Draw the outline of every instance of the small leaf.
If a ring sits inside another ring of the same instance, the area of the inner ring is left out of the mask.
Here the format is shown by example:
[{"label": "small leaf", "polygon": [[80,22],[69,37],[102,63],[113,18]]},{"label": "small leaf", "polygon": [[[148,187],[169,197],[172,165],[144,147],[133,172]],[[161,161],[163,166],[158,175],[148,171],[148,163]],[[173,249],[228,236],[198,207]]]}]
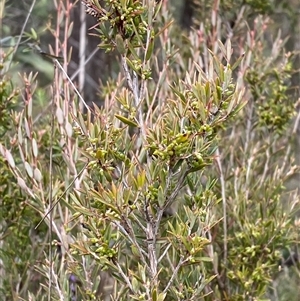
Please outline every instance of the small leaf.
[{"label": "small leaf", "polygon": [[32,135],[31,137],[31,133],[29,125],[27,118],[25,118],[24,121],[25,130],[28,138],[31,139]]},{"label": "small leaf", "polygon": [[35,180],[39,182],[41,182],[42,178],[42,175],[39,169],[37,168],[34,169],[34,174],[33,175]]},{"label": "small leaf", "polygon": [[32,141],[32,149],[34,157],[37,158],[38,154],[38,148],[37,143],[35,138],[33,138]]},{"label": "small leaf", "polygon": [[120,34],[117,34],[115,39],[116,43],[117,49],[121,55],[125,54],[126,50],[124,45],[124,41]]},{"label": "small leaf", "polygon": [[70,156],[68,156],[64,153],[62,153],[63,158],[66,163],[68,167],[68,168],[72,174],[76,174],[76,170],[69,157]]},{"label": "small leaf", "polygon": [[25,169],[29,177],[32,178],[33,176],[33,171],[29,163],[27,162],[25,162]]},{"label": "small leaf", "polygon": [[32,116],[32,104],[33,100],[32,97],[29,97],[27,105],[27,115],[30,119]]},{"label": "small leaf", "polygon": [[160,293],[158,296],[157,301],[164,301],[166,296],[166,293]]},{"label": "small leaf", "polygon": [[162,207],[164,206],[162,205],[164,205],[166,201],[165,196],[165,194],[161,186],[159,186],[158,189],[158,198],[157,196],[159,206]]},{"label": "small leaf", "polygon": [[197,261],[198,260],[201,262],[212,262],[213,261],[212,258],[208,257],[197,257]]},{"label": "small leaf", "polygon": [[70,62],[71,61],[72,53],[72,49],[74,48],[70,47],[67,58],[67,61]]},{"label": "small leaf", "polygon": [[126,61],[131,69],[138,73],[140,76],[140,69],[136,67],[134,63],[128,58],[126,56]]},{"label": "small leaf", "polygon": [[[135,49],[134,50],[134,46],[128,41],[128,47],[130,51],[130,52],[133,56],[134,59],[139,61],[140,59]],[[129,60],[126,56],[126,60],[129,61]]]},{"label": "small leaf", "polygon": [[63,124],[64,119],[63,112],[60,107],[57,107],[56,114],[57,120],[60,125]]},{"label": "small leaf", "polygon": [[146,61],[148,61],[151,57],[153,52],[154,46],[154,40],[155,39],[151,38],[147,49],[146,56]]},{"label": "small leaf", "polygon": [[136,278],[134,276],[132,279],[132,285],[133,291],[137,292],[138,291],[140,286]]},{"label": "small leaf", "polygon": [[28,187],[27,186],[24,180],[20,177],[18,177],[17,180],[17,182],[20,187],[21,188],[25,190],[27,190]]},{"label": "small leaf", "polygon": [[163,32],[169,27],[173,24],[174,20],[171,20],[169,23],[165,24],[163,28],[158,32],[156,33],[155,37],[156,37],[160,36],[162,32]]},{"label": "small leaf", "polygon": [[99,160],[103,159],[107,153],[107,151],[102,149],[98,148],[96,152],[96,153],[95,157]]},{"label": "small leaf", "polygon": [[245,55],[245,53],[243,53],[237,60],[233,65],[231,69],[234,70],[236,69],[244,57]]},{"label": "small leaf", "polygon": [[95,216],[95,213],[89,209],[82,206],[79,207],[79,206],[74,205],[74,209],[83,214],[89,216]]},{"label": "small leaf", "polygon": [[143,171],[137,175],[137,182],[136,180],[138,188],[139,189],[140,189],[144,186],[145,182],[145,179],[146,175],[145,170],[141,170]]},{"label": "small leaf", "polygon": [[73,133],[73,129],[71,124],[68,122],[67,122],[65,126],[66,132],[68,137],[71,138]]},{"label": "small leaf", "polygon": [[81,131],[85,134],[83,135],[87,135],[87,131],[84,120],[81,113],[78,114],[78,118],[77,122],[79,125],[81,129]]},{"label": "small leaf", "polygon": [[226,44],[226,48],[227,52],[226,50],[227,58],[228,62],[230,62],[231,56],[233,51],[232,50],[231,41],[232,40],[228,39]]},{"label": "small leaf", "polygon": [[73,29],[74,23],[75,22],[71,22],[68,29],[68,35],[67,33],[69,39],[69,36],[70,38]]},{"label": "small leaf", "polygon": [[[76,194],[76,190],[74,193],[70,193],[70,196],[73,202],[79,206],[79,207],[82,206],[80,202],[80,199],[77,193]],[[72,203],[72,208],[74,208],[74,207]]]},{"label": "small leaf", "polygon": [[157,301],[157,291],[155,287],[152,292],[152,299],[153,301]]},{"label": "small leaf", "polygon": [[22,145],[23,141],[23,136],[22,131],[20,125],[18,128],[18,139],[19,145]]},{"label": "small leaf", "polygon": [[13,158],[10,152],[6,149],[5,152],[5,157],[9,164],[12,168],[15,168],[15,163]]},{"label": "small leaf", "polygon": [[115,117],[121,121],[129,126],[136,127],[138,127],[138,124],[135,122],[121,115],[115,114]]},{"label": "small leaf", "polygon": [[31,27],[31,30],[32,38],[35,40],[39,39],[37,37],[37,35],[36,31],[32,28]]}]

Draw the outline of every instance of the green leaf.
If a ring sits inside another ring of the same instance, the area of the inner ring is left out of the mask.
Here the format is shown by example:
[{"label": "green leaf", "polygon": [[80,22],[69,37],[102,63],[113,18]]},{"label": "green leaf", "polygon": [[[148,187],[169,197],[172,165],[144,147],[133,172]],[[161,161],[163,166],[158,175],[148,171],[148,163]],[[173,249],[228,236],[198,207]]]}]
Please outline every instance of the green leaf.
[{"label": "green leaf", "polygon": [[160,293],[157,298],[157,301],[164,301],[167,294],[168,293]]},{"label": "green leaf", "polygon": [[138,127],[138,124],[135,122],[121,115],[115,114],[115,117],[121,121],[129,126],[134,127]]},{"label": "green leaf", "polygon": [[[130,51],[130,52],[135,60],[140,60],[140,59],[137,53],[132,44],[128,41],[128,44],[127,45]],[[127,62],[129,59],[127,56],[126,58]]]},{"label": "green leaf", "polygon": [[231,68],[233,70],[235,70],[239,65],[242,60],[245,56],[245,53],[243,53],[237,60],[233,65]]},{"label": "green leaf", "polygon": [[146,61],[148,61],[151,57],[153,53],[154,45],[154,38],[151,38],[147,49],[146,55],[145,59],[146,57]]},{"label": "green leaf", "polygon": [[74,210],[76,210],[76,211],[88,216],[93,216],[91,217],[95,216],[95,213],[91,210],[82,206],[78,206],[74,205]]},{"label": "green leaf", "polygon": [[152,292],[152,299],[153,301],[157,301],[157,291],[155,287]]},{"label": "green leaf", "polygon": [[133,70],[140,75],[141,75],[141,73],[139,68],[136,68],[135,64],[128,58],[126,56],[126,61],[132,70]]},{"label": "green leaf", "polygon": [[137,176],[137,182],[136,180],[138,188],[138,189],[142,188],[144,186],[146,177],[146,173],[145,170],[142,170]]},{"label": "green leaf", "polygon": [[32,37],[34,40],[38,40],[38,37],[36,32],[32,27],[31,30]]},{"label": "green leaf", "polygon": [[123,38],[122,37],[120,34],[117,34],[115,39],[116,43],[117,49],[121,55],[124,55],[126,51]]}]

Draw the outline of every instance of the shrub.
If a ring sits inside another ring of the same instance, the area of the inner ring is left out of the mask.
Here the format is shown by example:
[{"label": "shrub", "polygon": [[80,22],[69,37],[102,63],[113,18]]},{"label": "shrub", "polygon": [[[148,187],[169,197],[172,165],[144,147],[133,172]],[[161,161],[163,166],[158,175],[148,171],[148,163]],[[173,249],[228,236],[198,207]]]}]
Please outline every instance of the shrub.
[{"label": "shrub", "polygon": [[[224,39],[217,3],[210,9],[211,20],[184,36],[172,22],[165,2],[147,1],[147,5],[139,1],[83,1],[89,14],[96,18],[95,33],[101,42],[99,46],[108,51],[116,51],[121,71],[118,76],[102,86],[103,105],[88,106],[67,74],[68,60],[67,43],[72,27],[70,21],[71,3],[67,0],[57,5],[58,25],[54,35],[57,40],[55,51],[51,57],[55,67],[48,116],[36,118],[33,108],[42,92],[35,89],[36,79],[32,74],[23,74],[24,88],[22,92],[24,107],[11,113],[10,142],[3,140],[0,145],[0,152],[21,191],[14,190],[24,206],[24,215],[36,225],[34,232],[44,242],[42,251],[49,251],[34,257],[38,244],[31,242],[33,249],[28,253],[36,259],[35,270],[24,281],[12,285],[13,294],[32,300],[44,300],[48,294],[55,300],[130,300],[262,300],[272,295],[268,290],[278,271],[282,248],[291,249],[297,239],[293,218],[297,203],[297,195],[284,190],[285,185],[298,169],[293,162],[292,146],[284,147],[293,137],[290,129],[295,110],[293,99],[287,95],[291,70],[291,57],[284,52],[284,44],[279,35],[270,51],[262,34],[269,24],[260,15],[254,21],[252,30],[248,33],[241,17],[235,24],[236,31],[246,33],[242,35],[231,32],[231,38]],[[41,286],[37,288],[28,284],[30,277],[38,277]],[[21,242],[23,247],[30,243],[27,238]],[[43,219],[38,224],[35,212]],[[23,235],[27,228],[21,224]],[[6,245],[11,249],[12,240]],[[63,43],[58,42],[63,34]]]}]

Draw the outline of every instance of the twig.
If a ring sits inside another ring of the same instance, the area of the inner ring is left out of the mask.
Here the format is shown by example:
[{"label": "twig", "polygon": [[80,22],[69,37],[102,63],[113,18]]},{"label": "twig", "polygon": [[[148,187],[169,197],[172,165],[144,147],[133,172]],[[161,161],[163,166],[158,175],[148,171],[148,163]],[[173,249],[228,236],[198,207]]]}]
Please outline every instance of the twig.
[{"label": "twig", "polygon": [[116,265],[119,271],[119,272],[125,281],[129,289],[134,293],[133,287],[130,282],[129,278],[126,276],[118,262],[119,261],[114,261],[114,262]]},{"label": "twig", "polygon": [[[50,155],[49,172],[49,179],[50,183],[49,192],[49,207],[51,208],[53,205],[53,151],[54,129],[55,104],[55,98],[56,84],[54,79],[53,84],[53,95],[51,103],[52,103],[51,108],[51,119],[50,146],[50,152],[49,157]],[[49,214],[49,286],[48,301],[51,301],[52,297],[52,267],[53,263],[52,254],[52,242],[53,220],[52,211],[50,211]],[[54,70],[54,78],[57,78],[57,70],[55,65]]]},{"label": "twig", "polygon": [[25,30],[25,28],[30,17],[36,2],[36,0],[33,0],[31,6],[27,15],[24,23],[23,24],[20,35],[19,35],[18,39],[11,56],[11,59],[8,64],[8,69],[9,69],[12,62],[14,56],[19,46]]},{"label": "twig", "polygon": [[182,265],[189,261],[189,258],[183,259],[183,256],[181,256],[179,261],[176,267],[173,272],[173,273],[167,285],[163,291],[163,293],[167,293],[167,292],[172,284],[175,278],[176,277],[179,270]]},{"label": "twig", "polygon": [[141,94],[139,90],[138,76],[135,71],[134,73],[133,71],[133,76],[131,76],[126,59],[126,58],[123,54],[122,57],[122,64],[125,74],[127,82],[129,88],[133,94],[135,102],[136,110],[137,108],[138,112],[139,125],[141,129],[143,140],[146,138],[146,134],[145,123],[144,123],[142,107],[141,106],[142,100],[139,99],[143,97]]},{"label": "twig", "polygon": [[131,211],[131,215],[142,230],[145,234],[147,230],[141,222],[137,216],[136,218],[136,215],[132,212]]},{"label": "twig", "polygon": [[[219,148],[217,148],[216,153],[216,160],[220,175],[221,191],[222,198],[223,212],[223,225],[224,231],[223,248],[224,248],[223,252],[223,257],[225,269],[226,271],[227,261],[228,252],[227,245],[227,206],[225,188],[225,180],[221,162],[220,153]],[[225,276],[225,281],[226,281],[226,277]],[[226,283],[225,282],[225,287],[226,285]]]},{"label": "twig", "polygon": [[[246,132],[245,137],[246,137],[244,147],[244,154],[247,154],[249,145],[251,132],[252,128],[252,119],[254,108],[253,101],[250,101],[249,106],[249,114],[247,118]],[[244,159],[243,166],[245,165],[245,161],[247,156],[244,156]]]},{"label": "twig", "polygon": [[59,281],[58,283],[58,278],[56,274],[53,269],[51,262],[49,262],[50,266],[50,269],[51,279],[49,279],[49,283],[53,281],[51,280],[54,279],[54,283],[55,283],[56,290],[59,296],[59,300],[62,301],[66,300],[65,299],[63,294],[60,288]]},{"label": "twig", "polygon": [[[289,143],[287,148],[286,153],[283,159],[283,163],[281,168],[280,171],[283,172],[285,168],[288,163],[288,161],[290,158],[290,153],[292,149],[291,145],[293,144]],[[296,135],[298,130],[300,119],[300,111],[298,108],[298,113],[296,118],[295,121],[292,133],[292,135]],[[300,99],[299,97],[298,101],[298,105],[299,105]]]},{"label": "twig", "polygon": [[81,101],[84,105],[86,107],[87,111],[91,111],[89,106],[86,103],[80,93],[77,89],[72,81],[60,63],[56,58],[54,61],[55,63],[61,70],[67,79],[70,83],[75,92],[78,96]]},{"label": "twig", "polygon": [[66,193],[76,180],[82,174],[86,168],[88,164],[87,162],[84,167],[82,169],[72,181],[62,194],[57,200],[50,208],[46,213],[40,222],[36,225],[35,229],[37,229],[45,219],[52,211],[58,203]]},{"label": "twig", "polygon": [[173,202],[184,185],[185,179],[186,181],[186,176],[188,175],[188,171],[186,170],[187,171],[183,171],[181,176],[176,185],[173,189],[173,191],[170,196],[166,198],[166,201],[163,207],[159,209],[156,220],[155,225],[154,237],[157,237],[160,224],[163,214],[166,208]]},{"label": "twig", "polygon": [[[97,48],[95,48],[91,54],[85,59],[85,65],[90,61],[99,50],[98,46]],[[81,70],[79,67],[72,75],[71,77],[70,77],[72,81],[74,80],[77,75],[81,72]]]},{"label": "twig", "polygon": [[159,258],[158,257],[157,263],[161,263],[160,262],[165,256],[167,252],[171,246],[171,244],[168,244],[168,245],[164,251]]},{"label": "twig", "polygon": [[[121,222],[112,221],[113,225],[114,223],[124,235],[137,249],[139,253],[140,258],[143,263],[147,268],[150,273],[150,268],[145,258],[148,254],[143,250],[137,242],[135,238],[134,233],[131,234],[133,234],[131,238],[130,234],[124,228],[120,223]],[[131,233],[132,229],[128,222],[127,225],[129,228],[129,230]]]},{"label": "twig", "polygon": [[[267,175],[267,173],[269,169],[270,157],[271,157],[270,154],[270,147],[267,147],[266,152],[266,159],[265,161],[263,174],[262,174],[260,182],[261,186],[264,186],[265,184],[265,179]],[[268,138],[266,139],[268,140],[263,143],[270,145],[271,144]],[[246,183],[247,187],[249,187],[248,183]],[[250,165],[249,168],[250,170]],[[248,190],[249,192],[249,189]]]},{"label": "twig", "polygon": [[169,64],[165,63],[162,71],[159,72],[159,78],[157,82],[155,91],[152,98],[152,101],[148,109],[148,111],[147,115],[145,119],[146,124],[150,118],[151,114],[152,111],[153,113],[153,106],[156,105],[156,101],[158,93],[165,79],[165,76],[168,65]]},{"label": "twig", "polygon": [[132,78],[129,70],[128,67],[126,60],[126,57],[124,56],[122,56],[122,64],[125,74],[128,86],[129,86],[129,88],[133,93],[133,89]]},{"label": "twig", "polygon": [[[85,61],[86,49],[86,14],[85,9],[83,5],[81,5],[80,8],[80,20],[79,49],[79,90],[83,93],[84,86],[85,80],[85,65],[86,65]],[[83,102],[79,107],[82,112],[83,110]]]},{"label": "twig", "polygon": [[[226,295],[226,288],[224,283],[218,270],[218,267],[214,259],[214,245],[212,242],[209,246],[208,250],[210,257],[212,260],[213,266],[213,270],[217,277],[217,281],[219,286],[221,295],[224,296]],[[212,241],[212,237],[210,229],[207,233],[208,237],[209,240]]]}]

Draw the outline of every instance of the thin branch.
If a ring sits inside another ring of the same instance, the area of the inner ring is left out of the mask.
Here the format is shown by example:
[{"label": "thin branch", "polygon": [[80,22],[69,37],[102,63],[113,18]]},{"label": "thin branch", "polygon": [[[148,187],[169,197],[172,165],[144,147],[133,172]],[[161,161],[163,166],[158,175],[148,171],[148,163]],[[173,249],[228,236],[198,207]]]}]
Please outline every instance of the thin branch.
[{"label": "thin branch", "polygon": [[156,101],[158,94],[165,79],[165,75],[167,70],[168,65],[166,62],[163,67],[163,70],[159,72],[159,76],[158,80],[156,84],[156,88],[154,93],[152,99],[151,103],[148,109],[147,116],[146,114],[145,122],[147,123],[150,118],[150,117],[153,112],[153,106],[157,105],[156,104]]},{"label": "thin branch", "polygon": [[122,56],[122,64],[125,74],[127,82],[129,88],[133,93],[133,83],[131,75],[129,70],[128,67],[126,60],[126,57],[124,56]]},{"label": "thin branch", "polygon": [[[217,281],[219,286],[221,295],[224,296],[226,293],[226,288],[224,283],[218,270],[218,264],[214,259],[214,252],[215,254],[214,248],[214,244],[212,243],[209,246],[208,250],[210,258],[212,259],[213,266],[213,270],[217,277]],[[210,241],[212,242],[212,239],[211,231],[208,231],[207,234]]]},{"label": "thin branch", "polygon": [[[95,48],[91,54],[85,59],[85,65],[90,61],[99,50],[98,46],[97,48]],[[81,70],[79,67],[72,75],[71,77],[70,77],[72,81],[74,80],[77,75],[81,72]]]},{"label": "thin branch", "polygon": [[135,71],[134,73],[133,71],[133,76],[131,76],[126,59],[126,58],[123,54],[122,57],[122,64],[125,74],[127,82],[129,88],[133,94],[136,108],[138,111],[138,115],[139,125],[141,129],[143,140],[144,140],[146,136],[146,132],[145,125],[143,117],[143,113],[141,105],[142,100],[140,100],[140,96],[142,99],[142,95],[140,94],[139,87],[138,76]]},{"label": "thin branch", "polygon": [[67,192],[79,176],[83,173],[86,168],[88,164],[87,162],[84,167],[82,169],[72,181],[62,194],[57,200],[50,208],[46,213],[40,222],[36,225],[35,229],[37,229],[45,219],[52,211],[58,203],[63,197]]},{"label": "thin branch", "polygon": [[59,300],[61,301],[65,301],[65,299],[62,291],[61,291],[57,275],[54,271],[53,267],[52,266],[51,262],[49,262],[50,266],[51,280],[49,279],[49,283],[52,282],[52,279],[54,279],[54,283],[55,283],[56,290],[59,296]]},{"label": "thin branch", "polygon": [[174,272],[174,267],[170,258],[170,257],[169,253],[166,253],[166,257],[172,271],[173,274]]},{"label": "thin branch", "polygon": [[223,248],[224,248],[223,252],[223,257],[224,263],[223,263],[226,269],[227,263],[228,250],[227,247],[227,206],[225,184],[225,180],[222,165],[221,161],[219,147],[216,151],[216,160],[220,175],[221,191],[222,198],[223,212],[223,225],[224,231]]},{"label": "thin branch", "polygon": [[114,261],[114,262],[117,267],[119,271],[119,272],[125,281],[129,289],[134,293],[133,287],[130,282],[129,278],[126,276],[118,262],[119,261]]},{"label": "thin branch", "polygon": [[121,222],[112,221],[112,223],[116,225],[123,234],[131,243],[133,245],[137,248],[141,260],[148,270],[150,273],[151,271],[149,265],[146,260],[145,256],[149,256],[148,255],[140,246],[136,241],[134,233],[132,231],[132,227],[131,227],[128,222],[127,225],[129,227],[129,231],[132,232],[132,236],[130,236],[130,235],[120,223]]},{"label": "thin branch", "polygon": [[[245,137],[246,137],[244,147],[244,154],[246,154],[247,154],[251,136],[252,131],[252,119],[254,108],[253,101],[249,101],[249,113],[247,117],[247,121]],[[244,164],[242,165],[245,165],[245,161],[247,156],[245,155],[244,158]]]},{"label": "thin branch", "polygon": [[177,275],[179,270],[182,265],[189,261],[189,258],[183,259],[183,256],[181,256],[179,261],[176,267],[173,272],[173,273],[167,285],[163,291],[163,293],[167,293],[174,280]]},{"label": "thin branch", "polygon": [[164,251],[159,258],[158,257],[157,263],[161,263],[160,262],[165,256],[167,252],[171,246],[171,244],[168,244],[168,245]]},{"label": "thin branch", "polygon": [[136,223],[137,223],[144,233],[148,232],[147,231],[147,230],[136,215],[132,212],[131,211],[131,215],[134,219]]},{"label": "thin branch", "polygon": [[[265,184],[265,179],[267,175],[268,169],[269,171],[270,155],[270,148],[269,146],[266,150],[266,158],[264,166],[264,170],[260,181],[261,186],[264,186]],[[268,141],[265,141],[265,144],[270,145],[270,142],[268,138]],[[249,185],[247,182],[247,187],[249,187]],[[249,192],[249,189],[248,190]]]},{"label": "thin branch", "polygon": [[65,70],[64,69],[63,67],[57,59],[54,59],[55,64],[59,67],[67,79],[70,83],[75,92],[78,96],[81,101],[84,105],[86,107],[87,111],[91,111],[89,106],[86,103],[80,93],[77,89],[72,81]]},{"label": "thin branch", "polygon": [[[80,24],[79,45],[79,89],[82,94],[83,92],[85,80],[85,68],[86,62],[85,64],[86,46],[86,42],[87,44],[86,37],[86,14],[85,9],[83,5],[81,5],[80,8]],[[81,111],[83,111],[83,103],[81,103],[80,108]]]},{"label": "thin branch", "polygon": [[[51,119],[50,146],[50,152],[49,157],[50,155],[49,170],[49,179],[50,183],[49,192],[49,207],[51,208],[53,205],[53,148],[54,132],[55,100],[56,83],[54,79],[53,84],[53,92],[51,111]],[[52,252],[52,238],[53,224],[53,220],[52,211],[50,211],[49,216],[49,270],[49,287],[48,300],[51,301],[52,297],[52,267],[53,263]],[[54,77],[56,80],[57,76],[57,69],[55,65],[54,70]]]},{"label": "thin branch", "polygon": [[168,197],[166,197],[166,201],[163,207],[159,209],[157,216],[157,221],[156,219],[155,226],[154,237],[157,237],[160,224],[163,214],[165,210],[176,198],[178,194],[184,185],[184,183],[188,174],[188,173],[187,169],[186,171],[182,171],[182,174],[172,192],[170,196]]},{"label": "thin branch", "polygon": [[26,26],[31,15],[36,2],[36,0],[33,0],[30,8],[22,27],[21,32],[19,36],[16,44],[12,53],[11,58],[8,64],[8,68],[6,69],[9,69],[12,62],[15,54],[19,46],[25,30]]},{"label": "thin branch", "polygon": [[[283,163],[281,168],[280,171],[283,172],[287,165],[290,158],[290,153],[292,150],[291,143],[289,143],[287,148],[286,153],[283,159]],[[298,130],[300,119],[300,111],[298,107],[298,111],[297,116],[295,119],[294,127],[293,128],[292,135],[296,135]],[[299,107],[300,99],[300,98],[299,97],[297,104]],[[300,75],[300,72],[299,73]]]}]

